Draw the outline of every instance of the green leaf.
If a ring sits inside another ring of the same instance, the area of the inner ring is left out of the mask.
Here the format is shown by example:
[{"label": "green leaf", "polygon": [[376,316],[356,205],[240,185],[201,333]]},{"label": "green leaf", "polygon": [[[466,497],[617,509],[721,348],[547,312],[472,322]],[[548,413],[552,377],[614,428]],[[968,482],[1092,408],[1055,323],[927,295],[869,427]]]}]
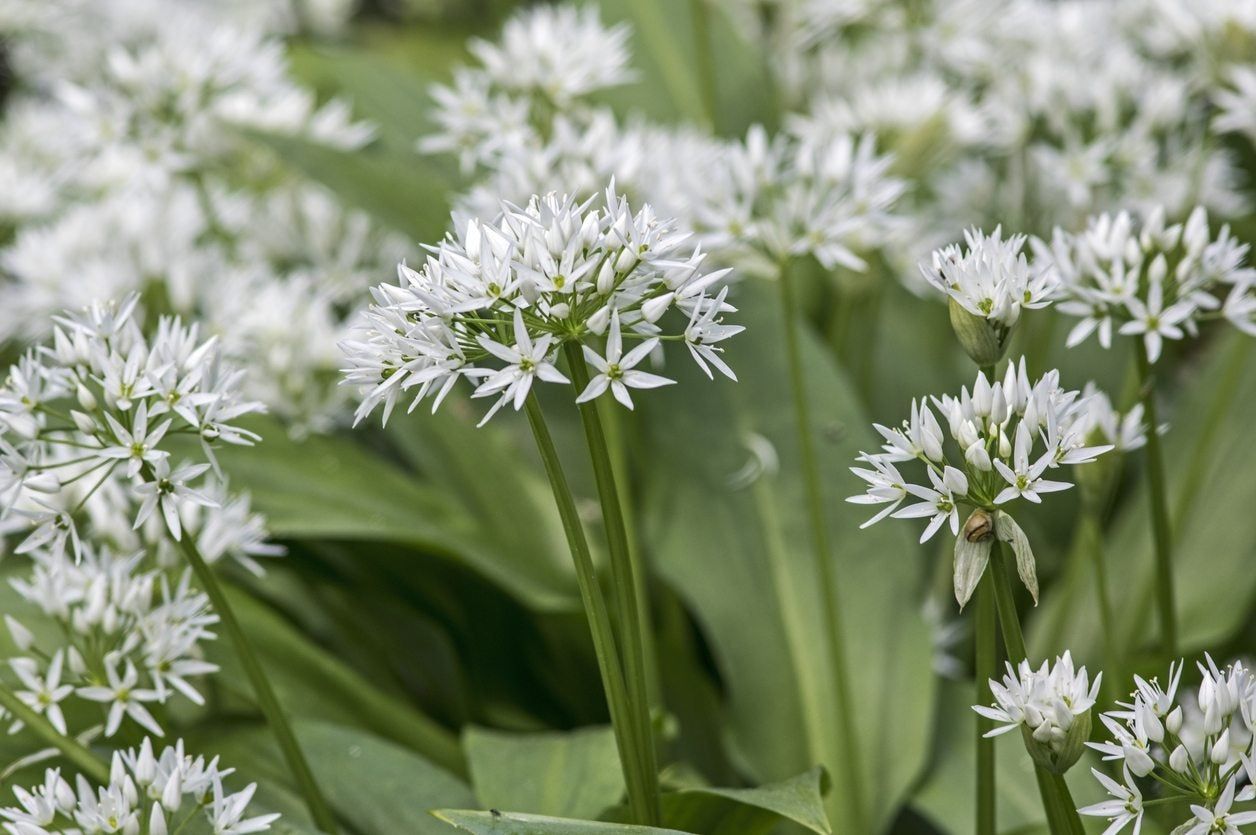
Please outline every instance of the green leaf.
[{"label": "green leaf", "polygon": [[464,732],[463,741],[479,806],[522,811],[558,817],[595,818],[622,799],[625,787],[613,731],[608,726],[565,732],[515,734],[470,727]]},{"label": "green leaf", "polygon": [[251,131],[249,135],[271,147],[289,166],[332,191],[347,205],[363,210],[385,225],[423,241],[437,240],[444,234],[449,222],[448,195],[454,191],[454,183],[447,170],[435,163],[410,151],[382,148],[344,151],[297,138]]},{"label": "green leaf", "polygon": [[[783,779],[821,763],[838,776],[833,686],[804,505],[787,379],[782,363],[783,337],[779,305],[766,285],[746,283],[739,288],[735,318],[748,329],[730,342],[728,359],[741,381],[708,381],[685,356],[674,356],[667,370],[680,384],[659,390],[649,402],[643,460],[646,533],[652,564],[689,604],[709,642],[728,694],[727,739],[734,760],[757,782]],[[860,488],[847,469],[859,451],[877,444],[846,380],[813,338],[806,340],[804,357],[820,448],[828,513],[859,735],[860,761],[871,832],[884,828],[924,761],[932,706],[931,643],[917,597],[919,550],[905,526],[885,524],[861,531],[864,514],[841,500]],[[780,458],[779,473],[766,473],[741,490],[729,478],[752,456],[747,445],[756,435],[767,440]],[[848,787],[837,783],[829,799],[830,818],[846,803]]]},{"label": "green leaf", "polygon": [[[249,490],[257,509],[267,515],[274,536],[310,540],[322,539],[396,542],[467,565],[535,609],[543,611],[578,611],[579,604],[571,568],[562,558],[565,552],[514,548],[509,535],[519,520],[505,530],[495,525],[489,533],[476,506],[464,507],[445,485],[423,483],[354,441],[327,435],[295,440],[276,421],[262,420],[252,425],[264,438],[255,448],[224,448],[219,455],[235,487]],[[543,529],[532,519],[526,520],[538,537]],[[423,422],[424,416],[399,416],[395,419]]]},{"label": "green leaf", "polygon": [[[413,747],[432,761],[453,772],[460,772],[465,766],[454,735],[430,719],[392,696],[382,692],[339,660],[327,654],[298,632],[272,609],[249,595],[233,589],[227,589],[233,608],[262,661],[282,703],[297,716],[356,723]],[[209,643],[208,657],[223,668],[214,680],[249,701],[254,697],[238,660],[226,641],[220,640]]]},{"label": "green leaf", "polygon": [[[824,797],[827,787],[827,776],[823,768],[818,767],[785,781],[753,788],[739,789],[696,787],[665,796],[665,822],[671,825],[715,835],[717,831],[708,821],[704,826],[694,827],[694,811],[684,812],[684,804],[696,800],[719,799],[720,805],[727,806],[731,803],[770,813],[768,825],[774,825],[778,817],[798,824],[819,835],[829,835],[832,831],[824,807]],[[729,835],[740,835],[736,830],[727,830]]]},{"label": "green leaf", "polygon": [[[301,720],[294,723],[294,730],[319,785],[337,816],[359,835],[395,835],[399,832],[434,835],[448,831],[430,816],[430,809],[474,803],[469,787],[455,777],[414,752],[359,729],[321,721]],[[206,739],[201,749],[222,755],[224,763],[238,768],[244,776],[260,782],[259,794],[281,787],[285,793],[291,789],[290,778],[272,738],[266,728],[252,725],[243,728],[208,726],[200,732]]]},{"label": "green leaf", "polygon": [[473,835],[687,835],[677,830],[624,824],[577,820],[518,813],[491,811],[485,812],[444,809],[434,813],[438,819]]},{"label": "green leaf", "polygon": [[[1199,368],[1193,369],[1182,389],[1174,392],[1171,377],[1160,379],[1162,398],[1179,408],[1162,418],[1170,425],[1164,439],[1169,496],[1173,510],[1174,572],[1181,648],[1187,653],[1225,641],[1241,627],[1256,595],[1256,575],[1249,569],[1256,552],[1256,526],[1242,523],[1256,504],[1256,446],[1251,443],[1250,415],[1256,411],[1256,346],[1248,337],[1231,332],[1218,339]],[[1158,628],[1153,605],[1154,567],[1145,478],[1141,469],[1136,472],[1137,489],[1129,493],[1112,525],[1104,547],[1112,597],[1116,646],[1134,650],[1156,643]],[[1083,554],[1076,567],[1077,578],[1068,595],[1047,593],[1029,628],[1030,647],[1038,659],[1070,648],[1079,661],[1097,664],[1102,660],[1103,638],[1089,554]],[[1141,452],[1127,455],[1125,464],[1142,467]]]}]

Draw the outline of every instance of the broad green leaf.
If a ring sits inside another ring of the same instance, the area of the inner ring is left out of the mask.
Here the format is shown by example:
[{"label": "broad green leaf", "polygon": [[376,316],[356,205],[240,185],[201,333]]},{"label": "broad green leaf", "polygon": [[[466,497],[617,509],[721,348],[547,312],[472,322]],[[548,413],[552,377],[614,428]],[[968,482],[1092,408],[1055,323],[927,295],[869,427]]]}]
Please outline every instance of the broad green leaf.
[{"label": "broad green leaf", "polygon": [[[822,768],[817,767],[792,779],[752,788],[738,789],[699,787],[688,789],[665,796],[665,822],[671,825],[706,833],[726,832],[730,835],[740,835],[736,830],[715,828],[709,819],[702,827],[695,827],[694,822],[703,815],[710,815],[713,807],[741,806],[767,813],[769,828],[780,818],[794,822],[819,835],[829,835],[832,831],[823,806],[827,777]],[[697,811],[703,806],[707,807],[706,813]]]},{"label": "broad green leaf", "polygon": [[[1256,410],[1256,344],[1235,332],[1217,340],[1205,361],[1188,375],[1179,389],[1172,378],[1161,380],[1163,399],[1176,408],[1161,418],[1170,426],[1163,440],[1175,543],[1174,570],[1180,642],[1187,654],[1226,640],[1240,627],[1256,593],[1256,575],[1248,569],[1256,552],[1256,526],[1245,523],[1256,503],[1256,446],[1251,443],[1250,415]],[[1136,466],[1137,488],[1127,496],[1104,544],[1114,614],[1116,646],[1132,651],[1155,644],[1159,627],[1153,605],[1155,573],[1142,453],[1127,455],[1126,464]],[[1069,594],[1044,593],[1043,603],[1030,625],[1030,647],[1039,658],[1070,648],[1080,661],[1098,664],[1102,659],[1103,635],[1089,554],[1082,554],[1074,568],[1076,581],[1068,583]]]},{"label": "broad green leaf", "polygon": [[[433,808],[474,803],[470,789],[458,779],[412,751],[360,729],[321,721],[299,720],[293,723],[297,738],[318,783],[334,813],[357,835],[395,835],[400,832],[433,835],[449,831],[429,815]],[[221,754],[224,762],[239,769],[243,777],[260,782],[259,794],[264,790],[268,797],[281,797],[285,806],[293,804],[291,780],[274,740],[264,726],[252,725],[245,727],[206,726],[196,737],[204,750]],[[288,813],[294,824],[305,821],[302,811]]]},{"label": "broad green leaf", "polygon": [[[783,354],[780,308],[767,286],[747,284],[739,288],[737,320],[748,329],[730,342],[728,359],[742,381],[708,381],[685,356],[673,356],[667,370],[680,384],[659,390],[648,404],[644,450],[646,540],[653,565],[690,605],[709,643],[728,693],[727,741],[734,759],[756,783],[783,779],[822,763],[836,780],[829,798],[829,815],[839,829],[849,807],[836,745],[833,683],[808,529]],[[860,449],[872,449],[877,444],[848,384],[814,339],[807,339],[804,355],[821,461],[858,731],[864,803],[875,831],[884,827],[924,762],[933,697],[930,639],[916,596],[920,552],[904,526],[884,524],[861,532],[862,511],[841,501],[860,487],[847,470]],[[745,466],[756,437],[767,441],[780,459],[779,473],[766,472],[740,490],[731,477]]]},{"label": "broad green leaf", "polygon": [[512,809],[557,817],[594,818],[621,800],[625,787],[613,731],[608,726],[564,732],[515,734],[470,727],[464,732],[463,743],[478,804],[487,808]]},{"label": "broad green leaf", "polygon": [[[326,653],[303,636],[273,610],[249,595],[229,589],[232,606],[268,673],[281,701],[290,712],[301,717],[357,723],[376,732],[409,745],[440,766],[459,773],[465,766],[454,735],[427,717],[377,688],[340,661]],[[223,669],[214,679],[223,687],[250,701],[253,697],[248,681],[228,641],[221,638],[209,644],[207,655]]]},{"label": "broad green leaf", "polygon": [[[423,483],[355,441],[331,436],[314,436],[294,441],[277,422],[266,420],[255,425],[264,440],[253,448],[226,448],[219,454],[234,486],[251,492],[256,508],[267,515],[272,533],[277,537],[394,542],[467,565],[530,606],[543,611],[579,609],[574,581],[563,551],[553,553],[538,547],[526,550],[511,547],[508,531],[495,526],[491,534],[486,532],[478,508],[461,506],[453,493],[438,483]],[[399,416],[395,419],[422,421],[424,416]],[[534,520],[526,520],[540,535]]]},{"label": "broad green leaf", "polygon": [[434,813],[438,819],[447,823],[460,830],[478,835],[687,835],[677,830],[613,823],[567,819],[527,814],[495,811],[482,812],[445,809]]}]

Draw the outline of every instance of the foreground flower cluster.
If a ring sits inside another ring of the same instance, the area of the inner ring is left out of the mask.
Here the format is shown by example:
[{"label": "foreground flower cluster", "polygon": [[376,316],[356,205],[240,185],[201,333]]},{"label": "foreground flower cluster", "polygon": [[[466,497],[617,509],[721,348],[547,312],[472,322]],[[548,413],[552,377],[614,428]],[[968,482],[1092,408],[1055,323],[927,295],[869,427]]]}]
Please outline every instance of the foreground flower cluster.
[{"label": "foreground flower cluster", "polygon": [[[638,368],[665,341],[681,341],[709,377],[712,367],[731,378],[736,377],[720,356],[723,342],[742,329],[723,322],[723,314],[734,311],[721,284],[729,270],[704,270],[705,254],[686,245],[688,235],[647,206],[634,213],[611,186],[600,203],[551,194],[533,198],[522,208],[506,205],[492,223],[469,220],[437,246],[419,271],[402,264],[398,269],[400,285],[381,285],[372,291],[375,303],[364,315],[357,336],[342,345],[350,364],[345,381],[359,388],[363,397],[356,416],[359,421],[383,404],[385,422],[400,398],[410,399],[409,411],[430,396],[435,410],[459,379],[475,382],[474,397],[496,397],[483,421],[507,404],[520,409],[535,382],[570,383],[556,364],[560,347],[580,345],[581,353],[568,355],[568,362],[586,362],[597,372],[576,398],[580,403],[609,392],[626,407],[633,408],[629,389],[655,388],[673,381]],[[605,347],[588,344],[605,336]],[[674,308],[681,316],[667,317]]]}]

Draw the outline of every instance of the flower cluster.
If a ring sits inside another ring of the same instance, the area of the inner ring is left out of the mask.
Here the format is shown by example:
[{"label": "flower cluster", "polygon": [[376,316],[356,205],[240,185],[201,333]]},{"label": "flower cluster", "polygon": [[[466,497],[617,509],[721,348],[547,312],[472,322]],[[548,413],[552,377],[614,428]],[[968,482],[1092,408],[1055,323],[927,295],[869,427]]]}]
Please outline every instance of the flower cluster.
[{"label": "flower cluster", "polygon": [[[980,371],[970,392],[965,386],[958,397],[946,395],[912,403],[911,417],[899,427],[874,426],[885,441],[881,453],[862,453],[852,472],[867,483],[866,491],[846,501],[883,506],[863,527],[888,517],[930,519],[920,541],[927,541],[946,523],[956,536],[955,593],[961,605],[965,604],[985,568],[993,538],[1008,542],[1016,553],[1021,577],[1036,599],[1037,583],[1032,552],[1024,534],[1006,510],[1022,500],[1040,504],[1042,494],[1067,489],[1070,484],[1048,478],[1062,467],[1089,463],[1112,447],[1108,444],[1092,445],[1089,440],[1089,400],[1077,391],[1060,388],[1058,371],[1051,371],[1031,383],[1024,360],[1009,364],[1003,379],[992,382]],[[909,479],[897,465],[917,461],[929,482]],[[960,532],[960,508],[965,505],[974,508]]]},{"label": "flower cluster", "polygon": [[[146,339],[135,321],[135,297],[118,304],[100,304],[58,318],[50,343],[32,350],[11,368],[0,393],[0,534],[16,539],[15,552],[31,557],[31,570],[10,580],[36,620],[7,618],[20,655],[9,660],[20,698],[62,733],[84,731],[68,727],[63,704],[69,697],[105,706],[104,732],[111,737],[128,718],[158,736],[163,730],[149,708],[177,695],[202,703],[193,680],[217,669],[203,659],[202,646],[217,620],[205,595],[190,586],[188,574],[173,573],[175,543],[188,537],[210,562],[233,558],[250,570],[261,571],[256,559],[283,552],[265,541],[264,523],[249,507],[247,496],[231,496],[216,465],[215,449],[224,444],[251,445],[257,437],[236,422],[261,406],[240,396],[240,373],[223,362],[215,339],[200,340],[197,326],[184,327],[177,319],[163,319],[153,340]],[[55,634],[42,627],[45,622],[58,625]]]},{"label": "flower cluster", "polygon": [[1000,724],[985,735],[990,738],[1021,728],[1030,755],[1042,765],[1057,774],[1064,774],[1082,755],[1091,728],[1090,714],[1099,690],[1102,674],[1097,675],[1092,685],[1084,666],[1076,671],[1070,653],[1066,651],[1052,666],[1045,662],[1035,671],[1025,659],[1015,668],[1009,663],[1002,683],[992,680],[988,682],[995,700],[993,708],[978,704],[972,708],[979,714]]},{"label": "flower cluster", "polygon": [[949,299],[952,326],[966,351],[978,365],[992,365],[1002,358],[1013,330],[1020,318],[1022,309],[1040,309],[1050,302],[1058,284],[1058,278],[1053,271],[1036,264],[1032,266],[1022,251],[1026,240],[1024,235],[1016,235],[1004,240],[999,226],[990,236],[974,229],[965,232],[966,248],[952,244],[934,252],[928,265],[922,264],[920,268],[925,279]]},{"label": "flower cluster", "polygon": [[[582,352],[568,353],[568,363],[587,362],[597,372],[579,394],[581,402],[608,392],[630,408],[629,388],[653,388],[671,381],[636,368],[666,340],[684,341],[695,361],[712,377],[711,367],[732,378],[734,374],[721,357],[721,343],[743,328],[723,323],[723,314],[735,310],[725,301],[726,289],[718,289],[729,270],[703,271],[704,253],[686,246],[687,234],[646,206],[634,214],[611,186],[599,205],[553,194],[534,198],[523,208],[506,205],[493,223],[470,220],[434,248],[421,269],[399,266],[400,285],[383,285],[373,290],[375,302],[362,317],[359,334],[342,345],[349,362],[345,382],[360,389],[363,400],[356,417],[360,421],[382,403],[385,421],[400,398],[412,396],[410,410],[430,395],[435,409],[460,378],[476,382],[475,397],[496,397],[485,421],[507,402],[520,409],[535,382],[569,383],[556,364],[560,346],[582,346]],[[665,333],[665,313],[678,308],[677,333]],[[605,336],[605,348],[590,345]],[[624,340],[638,343],[625,353]]]},{"label": "flower cluster", "polygon": [[[6,228],[0,260],[7,279],[0,288],[0,339],[6,343],[46,338],[52,315],[94,300],[142,294],[140,325],[151,334],[163,312],[181,315],[220,335],[227,356],[249,361],[248,392],[300,427],[326,428],[343,416],[346,400],[335,385],[336,349],[353,298],[404,251],[402,240],[295,173],[257,133],[344,150],[359,148],[374,135],[371,126],[352,120],[342,99],[319,105],[312,91],[293,80],[277,33],[290,29],[290,0],[249,3],[158,3],[151,0],[119,3],[47,2],[48,15],[31,13],[30,31],[4,41],[14,46],[6,55],[19,78],[0,124],[0,223]],[[332,13],[343,0],[303,4],[307,24]]]},{"label": "flower cluster", "polygon": [[1120,703],[1122,709],[1100,715],[1112,739],[1102,743],[1087,743],[1106,759],[1123,763],[1121,783],[1094,771],[1113,799],[1081,809],[1082,814],[1104,817],[1114,822],[1108,832],[1115,832],[1132,821],[1138,828],[1144,813],[1144,789],[1150,790],[1149,784],[1140,787],[1137,780],[1150,777],[1166,799],[1176,799],[1189,806],[1193,817],[1174,830],[1199,835],[1220,832],[1232,833],[1245,824],[1256,823],[1256,810],[1236,811],[1233,804],[1256,800],[1253,737],[1256,726],[1256,677],[1239,661],[1222,670],[1209,658],[1197,665],[1202,679],[1193,699],[1178,694],[1183,664],[1170,665],[1167,688],[1158,681],[1135,677],[1135,690],[1129,703]]},{"label": "flower cluster", "polygon": [[592,112],[585,99],[596,91],[626,83],[630,78],[627,27],[604,28],[594,7],[540,5],[515,15],[504,26],[499,44],[476,39],[469,46],[480,65],[459,69],[451,86],[436,85],[432,92],[436,105],[434,117],[439,130],[418,142],[421,153],[456,153],[465,173],[480,167],[497,171],[522,148],[543,146],[556,130],[578,130],[588,123]]},{"label": "flower cluster", "polygon": [[1034,241],[1041,257],[1049,260],[1061,277],[1061,311],[1081,318],[1067,338],[1071,347],[1095,333],[1102,347],[1110,347],[1114,330],[1121,334],[1141,337],[1150,363],[1159,359],[1165,339],[1179,340],[1197,333],[1200,322],[1222,316],[1247,333],[1256,333],[1256,297],[1252,292],[1256,271],[1245,263],[1249,245],[1239,242],[1225,225],[1214,235],[1210,233],[1206,212],[1201,206],[1195,209],[1185,223],[1168,224],[1163,210],[1154,211],[1140,224],[1127,212],[1092,218],[1083,234],[1071,234],[1057,229],[1050,243]]},{"label": "flower cluster", "polygon": [[267,831],[280,816],[276,814],[250,815],[248,808],[257,787],[254,783],[233,794],[223,786],[235,769],[221,767],[217,758],[208,761],[186,754],[182,741],[155,753],[151,740],[146,737],[139,747],[113,754],[108,785],[94,786],[80,774],[73,786],[57,769],[47,769],[43,783],[30,789],[14,788],[17,805],[0,809],[4,830],[11,835],[31,835],[58,832],[104,835],[111,833],[133,833],[137,835],[161,835],[179,831],[201,816],[216,835],[238,835]]}]

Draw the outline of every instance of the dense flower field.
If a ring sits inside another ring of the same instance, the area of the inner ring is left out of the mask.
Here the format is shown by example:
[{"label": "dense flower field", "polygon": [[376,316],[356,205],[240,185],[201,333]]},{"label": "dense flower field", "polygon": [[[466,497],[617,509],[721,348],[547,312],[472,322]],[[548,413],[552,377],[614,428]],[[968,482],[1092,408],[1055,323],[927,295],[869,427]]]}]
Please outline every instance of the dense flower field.
[{"label": "dense flower field", "polygon": [[0,0],[0,546],[0,828],[12,835],[168,835],[476,833],[480,835],[801,835],[805,833],[1236,833],[1256,830],[1256,447],[1250,441],[1256,388],[1256,3],[1249,0],[840,0]]}]

